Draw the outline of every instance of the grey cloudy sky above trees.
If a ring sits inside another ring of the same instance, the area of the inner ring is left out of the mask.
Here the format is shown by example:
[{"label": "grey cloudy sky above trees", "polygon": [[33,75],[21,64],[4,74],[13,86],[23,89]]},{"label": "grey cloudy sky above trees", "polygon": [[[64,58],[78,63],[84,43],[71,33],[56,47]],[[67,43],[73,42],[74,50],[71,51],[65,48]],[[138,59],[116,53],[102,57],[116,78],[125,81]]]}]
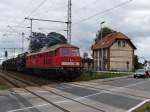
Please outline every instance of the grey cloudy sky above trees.
[{"label": "grey cloudy sky above trees", "polygon": [[[150,60],[150,54],[148,50],[150,49],[150,43],[149,45],[150,39],[150,1],[148,0],[133,0],[127,4],[123,6],[102,14],[100,14],[86,21],[78,22],[81,20],[97,13],[108,9],[120,3],[128,1],[129,0],[72,0],[72,18],[73,22],[72,31],[72,43],[80,47],[82,52],[86,51],[90,52],[90,47],[94,40],[96,34],[100,27],[100,22],[105,20],[104,26],[109,27],[112,29],[122,32],[131,38],[131,39],[138,48],[136,52],[139,56],[144,57]],[[0,43],[0,48],[15,47],[21,47],[21,38],[18,34],[7,27],[8,25],[13,26],[20,26],[18,27],[12,27],[17,31],[21,33],[25,31],[26,37],[30,34],[29,29],[25,29],[21,27],[26,27],[30,25],[30,21],[25,21],[24,18],[29,16],[29,17],[45,19],[59,20],[66,21],[67,17],[67,0],[45,0],[45,2],[42,0],[0,0],[0,36],[1,34]],[[33,23],[33,31],[48,33],[52,31],[55,31],[66,35],[66,32],[62,31],[62,29],[66,30],[66,25],[62,24],[51,23],[45,22],[37,22],[37,21]],[[26,39],[26,48],[28,42]],[[1,49],[1,55],[3,53]]]}]

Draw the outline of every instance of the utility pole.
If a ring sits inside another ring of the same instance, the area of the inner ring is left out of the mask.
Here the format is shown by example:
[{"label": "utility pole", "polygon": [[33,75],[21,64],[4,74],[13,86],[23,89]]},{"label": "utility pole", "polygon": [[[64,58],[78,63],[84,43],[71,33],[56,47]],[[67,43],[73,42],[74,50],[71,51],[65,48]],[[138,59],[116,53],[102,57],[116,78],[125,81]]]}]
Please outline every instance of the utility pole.
[{"label": "utility pole", "polygon": [[22,33],[22,53],[24,53],[24,35],[25,35],[23,31]]},{"label": "utility pole", "polygon": [[30,28],[30,37],[32,37],[32,31],[33,23],[33,19],[31,18],[26,18],[25,16],[25,19],[30,20],[30,27],[27,28]]},{"label": "utility pole", "polygon": [[67,22],[68,20],[67,25],[67,39],[69,44],[71,44],[71,37],[72,23],[72,12],[71,14],[72,10],[72,4],[71,0],[68,0],[68,18]]},{"label": "utility pole", "polygon": [[[30,20],[31,21],[30,26],[30,36],[32,36],[33,22],[34,21],[45,21],[50,22],[63,23],[67,24],[67,39],[69,44],[71,44],[71,35],[72,25],[71,27],[72,21],[72,15],[71,17],[72,13],[71,14],[72,10],[72,4],[71,0],[68,0],[68,13],[67,22],[61,21],[52,20],[40,19],[31,18],[25,17],[26,20]],[[65,29],[64,31],[66,31]]]},{"label": "utility pole", "polygon": [[31,18],[30,29],[30,37],[32,37],[32,29],[33,25],[32,22],[33,20]]},{"label": "utility pole", "polygon": [[[105,69],[104,68],[104,51],[103,50],[105,49],[101,48],[101,70]],[[103,38],[103,30],[102,25],[106,22],[104,21],[103,21],[100,23],[101,27],[101,42]]]},{"label": "utility pole", "polygon": [[51,20],[41,19],[31,18],[27,18],[27,17],[24,19],[29,20],[30,20],[31,24],[30,22],[30,28],[29,26],[30,30],[30,36],[32,36],[33,26],[33,21],[41,21],[52,22],[59,23],[68,24],[68,22],[61,21]]},{"label": "utility pole", "polygon": [[[22,36],[22,54],[24,51],[24,43],[25,33],[24,32],[20,33],[13,28],[11,28],[13,27],[8,25],[8,29],[9,28],[16,33]],[[26,28],[28,28],[27,26]]]}]

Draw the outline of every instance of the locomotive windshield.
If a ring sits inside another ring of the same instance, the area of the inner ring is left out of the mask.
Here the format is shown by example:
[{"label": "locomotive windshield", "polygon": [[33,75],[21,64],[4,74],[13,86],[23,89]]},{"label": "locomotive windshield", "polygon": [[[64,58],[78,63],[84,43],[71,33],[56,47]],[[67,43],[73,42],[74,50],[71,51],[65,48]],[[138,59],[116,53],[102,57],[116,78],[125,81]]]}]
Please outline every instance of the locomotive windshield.
[{"label": "locomotive windshield", "polygon": [[68,48],[70,49],[66,48],[62,48],[61,53],[63,56],[79,56],[79,51],[76,49],[74,49],[70,48],[72,49]]},{"label": "locomotive windshield", "polygon": [[62,51],[63,56],[68,56],[69,54],[69,50],[65,48],[63,48]]},{"label": "locomotive windshield", "polygon": [[72,50],[72,55],[75,56],[79,56],[78,50]]}]

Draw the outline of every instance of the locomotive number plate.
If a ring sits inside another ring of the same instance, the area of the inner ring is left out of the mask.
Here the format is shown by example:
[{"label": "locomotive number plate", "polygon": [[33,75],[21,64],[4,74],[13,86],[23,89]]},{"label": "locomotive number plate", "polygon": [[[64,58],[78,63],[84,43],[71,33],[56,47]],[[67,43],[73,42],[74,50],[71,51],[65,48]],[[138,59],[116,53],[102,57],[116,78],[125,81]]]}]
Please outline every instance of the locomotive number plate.
[{"label": "locomotive number plate", "polygon": [[61,65],[79,65],[79,62],[62,62]]}]

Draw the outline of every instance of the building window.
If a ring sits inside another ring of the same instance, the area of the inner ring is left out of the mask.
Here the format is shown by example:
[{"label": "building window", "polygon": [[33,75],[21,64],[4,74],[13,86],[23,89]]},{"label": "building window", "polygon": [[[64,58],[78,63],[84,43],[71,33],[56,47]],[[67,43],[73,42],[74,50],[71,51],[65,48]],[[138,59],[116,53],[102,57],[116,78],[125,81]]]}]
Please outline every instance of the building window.
[{"label": "building window", "polygon": [[119,39],[118,43],[118,47],[122,46],[121,45],[121,41]]},{"label": "building window", "polygon": [[126,42],[124,40],[122,44],[123,44],[123,48],[124,47],[126,46]]}]

